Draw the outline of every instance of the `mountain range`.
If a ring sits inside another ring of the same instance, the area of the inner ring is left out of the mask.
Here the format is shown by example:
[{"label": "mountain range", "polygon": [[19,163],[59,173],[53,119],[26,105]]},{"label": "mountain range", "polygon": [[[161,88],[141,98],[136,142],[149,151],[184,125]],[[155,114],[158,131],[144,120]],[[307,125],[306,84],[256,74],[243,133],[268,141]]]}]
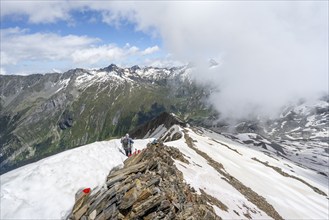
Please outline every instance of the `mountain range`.
[{"label": "mountain range", "polygon": [[[194,125],[199,125],[223,134],[248,146],[270,154],[279,154],[325,175],[329,174],[326,168],[328,164],[328,116],[329,96],[324,96],[314,101],[302,101],[292,104],[287,104],[278,118],[251,118],[242,119],[234,124],[219,120],[220,112],[215,111],[206,101],[214,89],[211,85],[198,84],[193,78],[192,65],[169,68],[162,68],[133,66],[129,68],[122,68],[112,64],[107,67],[93,70],[81,69],[73,69],[63,73],[37,74],[25,76],[0,75],[0,160],[2,173],[32,162],[63,151],[97,141],[106,140],[118,137],[128,132],[135,133],[135,137],[143,138],[151,127],[138,128],[164,112],[172,112],[185,122]],[[211,68],[217,67],[213,64]]]},{"label": "mountain range", "polygon": [[[302,100],[285,106],[277,117],[256,117],[242,118],[233,123],[221,118],[221,113],[206,102],[214,89],[211,85],[199,84],[194,80],[191,65],[172,68],[137,67],[122,68],[112,64],[105,68],[89,70],[75,69],[62,73],[38,74],[26,76],[0,76],[0,103],[1,219],[43,219],[47,218],[60,219],[239,219],[328,219],[329,146],[328,133],[329,111],[329,95],[323,96],[316,100]],[[134,154],[127,158],[123,152],[119,137],[128,132],[134,140]]]},{"label": "mountain range", "polygon": [[158,68],[148,67],[142,68],[135,66],[128,68],[121,68],[111,63],[110,66],[96,70],[76,69],[70,70],[64,73],[39,74],[24,76],[4,75],[0,76],[0,117],[1,173],[59,152],[99,140],[104,140],[122,135],[137,126],[142,124],[165,111],[172,112],[190,121],[201,121],[210,115],[212,110],[206,106],[204,100],[210,91],[204,87],[199,86],[189,78],[189,70],[188,66],[173,68]]}]

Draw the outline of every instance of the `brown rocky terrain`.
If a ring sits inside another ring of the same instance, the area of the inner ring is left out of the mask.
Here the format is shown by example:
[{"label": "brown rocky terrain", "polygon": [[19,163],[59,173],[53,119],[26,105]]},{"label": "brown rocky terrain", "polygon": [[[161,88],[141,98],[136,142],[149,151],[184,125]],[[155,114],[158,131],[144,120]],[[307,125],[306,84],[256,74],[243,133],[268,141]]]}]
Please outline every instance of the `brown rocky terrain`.
[{"label": "brown rocky terrain", "polygon": [[79,191],[76,196],[76,201],[71,213],[67,218],[71,220],[84,219],[82,220],[93,219],[101,220],[104,219],[188,219],[192,220],[201,219],[222,219],[215,214],[212,204],[224,210],[226,207],[214,198],[204,193],[198,194],[195,189],[186,184],[183,178],[183,174],[178,170],[174,164],[174,159],[179,160],[185,163],[189,163],[183,156],[181,152],[175,148],[166,146],[161,143],[154,145],[150,144],[141,152],[128,158],[124,163],[122,168],[117,167],[111,170],[107,178],[106,185],[100,189],[96,189],[91,191]]}]

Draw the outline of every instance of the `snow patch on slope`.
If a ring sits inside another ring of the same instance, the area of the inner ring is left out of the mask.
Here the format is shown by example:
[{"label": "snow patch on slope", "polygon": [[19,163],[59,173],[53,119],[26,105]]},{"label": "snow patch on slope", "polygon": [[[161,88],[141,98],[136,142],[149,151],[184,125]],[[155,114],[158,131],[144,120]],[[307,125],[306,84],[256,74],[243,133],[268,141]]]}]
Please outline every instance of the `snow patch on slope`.
[{"label": "snow patch on slope", "polygon": [[[60,219],[65,217],[71,209],[74,203],[75,198],[75,194],[79,189],[87,187],[93,188],[104,184],[107,175],[114,166],[121,165],[127,157],[122,153],[120,140],[105,141],[98,142],[63,152],[17,169],[0,176],[1,180],[1,212],[0,219]],[[134,145],[137,150],[145,147],[149,140],[136,140]]]},{"label": "snow patch on slope", "polygon": [[[183,172],[184,178],[187,182],[198,191],[200,192],[199,188],[200,189],[204,190],[206,193],[211,195],[220,201],[229,208],[227,211],[214,207],[217,215],[221,216],[224,219],[241,219],[244,215],[248,213],[252,219],[271,219],[267,214],[260,210],[253,204],[251,203],[238,191],[225,180],[225,177],[220,174],[211,166],[208,163],[205,159],[187,146],[183,139],[180,140],[168,143],[168,145],[173,146],[179,149],[186,157],[189,160],[190,164],[188,165],[179,161],[176,161],[176,165],[179,170]],[[253,209],[253,212],[248,211]]]},{"label": "snow patch on slope", "polygon": [[68,86],[70,79],[64,79],[66,80],[62,80],[57,83],[57,87],[58,86],[60,87],[53,93],[57,93],[63,89],[64,89]]},{"label": "snow patch on slope", "polygon": [[148,132],[143,138],[143,139],[148,138],[155,138],[157,139],[167,131],[167,129],[164,124],[162,124],[158,126],[152,133],[149,130]]},{"label": "snow patch on slope", "polygon": [[[311,170],[302,168],[288,161],[270,157],[262,153],[235,142],[221,135],[204,131],[204,134],[198,134],[189,129],[189,136],[194,139],[195,147],[204,152],[216,161],[222,164],[227,172],[257,193],[262,196],[286,219],[327,219],[329,214],[329,209],[328,198],[315,192],[307,185],[293,178],[286,177],[272,169],[252,159],[256,158],[261,161],[266,162],[273,166],[281,168],[284,172],[297,177],[318,188],[328,195],[329,192],[327,179]],[[194,171],[193,175],[189,174],[190,171],[185,171],[180,167],[185,176],[190,176],[187,180],[191,185],[197,188],[205,187],[211,195],[224,202],[226,199],[224,195],[218,196],[218,192],[214,192],[215,188],[219,190],[225,186],[222,181],[217,180],[211,183],[207,183],[209,177],[199,178],[200,173]],[[201,173],[208,170],[207,163],[200,160],[196,161],[197,157],[193,156],[192,160],[202,166],[204,170]],[[178,145],[174,144],[177,148],[181,149],[184,154],[188,155],[192,149],[186,147],[182,148],[182,143]],[[232,195],[237,194],[231,189],[227,196],[231,197],[227,201],[235,200]],[[250,208],[252,204],[246,203]],[[235,218],[233,216],[228,218]]]}]

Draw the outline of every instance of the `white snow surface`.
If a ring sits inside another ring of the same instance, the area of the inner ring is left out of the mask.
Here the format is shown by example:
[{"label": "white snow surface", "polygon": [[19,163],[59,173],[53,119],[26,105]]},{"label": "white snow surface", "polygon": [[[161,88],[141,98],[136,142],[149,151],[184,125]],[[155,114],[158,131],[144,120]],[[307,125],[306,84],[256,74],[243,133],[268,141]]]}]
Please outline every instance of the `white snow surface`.
[{"label": "white snow surface", "polygon": [[[0,219],[63,219],[69,212],[73,206],[75,198],[75,194],[79,189],[88,188],[92,189],[98,186],[102,186],[105,182],[106,177],[111,169],[116,166],[121,165],[127,157],[122,153],[120,140],[112,140],[94,143],[63,152],[4,174],[0,176],[1,184],[1,194]],[[133,142],[136,149],[143,149],[150,140],[146,139],[144,140],[137,140]]]},{"label": "white snow surface", "polygon": [[145,138],[155,138],[157,139],[167,131],[167,128],[163,125],[165,124],[162,124],[158,126],[151,134],[150,130],[144,137]]},{"label": "white snow surface", "polygon": [[[121,145],[119,140],[98,142],[64,152],[9,172],[1,176],[1,219],[56,219],[65,218],[73,206],[75,194],[78,190],[87,187],[94,188],[103,185],[110,170],[115,166],[121,165],[126,158],[121,151]],[[300,181],[283,175],[268,167],[252,159],[254,157],[263,162],[268,162],[269,165],[280,168],[286,173],[295,176],[320,189],[328,195],[328,179],[320,175],[315,171],[300,167],[290,161],[272,157],[227,138],[222,135],[202,129],[194,130],[188,128],[187,130],[196,148],[205,153],[215,161],[222,164],[226,172],[233,176],[245,185],[266,199],[284,219],[328,219],[329,213],[328,196],[319,195],[308,186]],[[214,169],[208,161],[188,146],[183,138],[176,141],[167,142],[166,145],[176,147],[183,153],[189,164],[176,160],[175,165],[183,174],[186,182],[196,189],[198,193],[202,190],[219,200],[228,207],[227,212],[213,205],[215,212],[224,219],[240,219],[250,215],[252,219],[271,219],[267,214],[252,203],[226,180],[224,176]],[[137,150],[144,148],[152,139],[135,140],[134,146]],[[250,138],[246,135],[241,138]]]},{"label": "white snow surface", "polygon": [[[256,150],[248,148],[244,145],[234,142],[219,134],[202,131],[202,133],[196,133],[189,129],[189,134],[195,141],[195,147],[204,152],[213,159],[223,165],[225,170],[240,181],[246,186],[265,198],[267,202],[271,204],[284,219],[328,219],[329,213],[328,190],[328,181],[322,181],[323,177],[314,171],[302,168],[289,161],[285,161],[270,157]],[[246,211],[241,209],[241,204],[245,204],[253,210],[259,210],[255,213],[249,212],[252,218],[263,219],[268,219],[265,214],[244,198],[235,188],[229,189],[227,182],[222,180],[220,173],[214,173],[213,169],[209,168],[207,162],[198,156],[188,148],[184,141],[180,140],[168,144],[176,147],[189,157],[190,165],[177,166],[182,171],[187,182],[197,189],[202,188],[209,194],[217,198],[229,207],[229,213],[219,213],[224,218],[231,219],[242,218],[236,215],[235,217],[232,209],[238,205],[235,211],[246,213]],[[254,157],[263,162],[267,162],[272,166],[281,168],[284,172],[297,177],[318,188],[327,194],[327,196],[320,195],[312,190],[310,187],[300,181],[289,177],[285,177],[274,170],[256,161],[252,160]],[[198,172],[195,164],[202,166]],[[233,151],[235,148],[240,154]],[[230,149],[223,145],[229,146]],[[224,144],[217,144],[219,142]]]},{"label": "white snow surface", "polygon": [[64,79],[66,80],[62,80],[57,83],[60,87],[54,92],[56,93],[67,87],[69,83],[70,79]]},{"label": "white snow surface", "polygon": [[99,83],[106,82],[110,80],[115,78],[116,82],[121,83],[121,81],[124,79],[119,76],[118,76],[116,72],[105,72],[89,71],[88,73],[84,73],[78,76],[75,80],[75,86],[80,87],[78,88],[84,89],[95,84],[95,83]]},{"label": "white snow surface", "polygon": [[[185,140],[181,139],[167,144],[171,146],[177,147],[186,157],[189,160],[190,164],[186,164],[176,160],[176,165],[179,170],[183,172],[184,178],[188,183],[198,191],[201,189],[218,199],[228,207],[228,211],[224,211],[215,206],[213,206],[217,215],[224,219],[240,219],[245,214],[249,213],[253,219],[271,219],[267,214],[260,210],[253,204],[248,201],[243,195],[232,186],[226,182],[224,177],[220,174],[211,166],[208,163],[204,158],[191,149],[185,144]],[[252,209],[252,212],[248,211]]]}]

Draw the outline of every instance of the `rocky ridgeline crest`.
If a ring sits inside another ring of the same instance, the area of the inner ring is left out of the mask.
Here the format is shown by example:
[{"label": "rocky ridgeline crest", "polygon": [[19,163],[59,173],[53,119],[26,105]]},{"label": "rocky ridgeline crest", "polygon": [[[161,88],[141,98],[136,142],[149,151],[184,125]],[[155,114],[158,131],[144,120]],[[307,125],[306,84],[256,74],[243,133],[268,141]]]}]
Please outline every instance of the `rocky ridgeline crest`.
[{"label": "rocky ridgeline crest", "polygon": [[139,153],[128,158],[124,163],[124,168],[113,168],[107,177],[106,186],[93,192],[84,193],[81,191],[77,193],[75,205],[68,219],[72,220],[83,219],[96,219],[98,220],[107,219],[205,219],[209,220],[214,219],[221,219],[215,213],[213,207],[208,204],[209,200],[205,196],[197,194],[194,189],[184,182],[183,175],[175,166],[173,158],[184,162],[189,163],[178,149],[160,144],[154,145],[149,144],[148,147]]}]

